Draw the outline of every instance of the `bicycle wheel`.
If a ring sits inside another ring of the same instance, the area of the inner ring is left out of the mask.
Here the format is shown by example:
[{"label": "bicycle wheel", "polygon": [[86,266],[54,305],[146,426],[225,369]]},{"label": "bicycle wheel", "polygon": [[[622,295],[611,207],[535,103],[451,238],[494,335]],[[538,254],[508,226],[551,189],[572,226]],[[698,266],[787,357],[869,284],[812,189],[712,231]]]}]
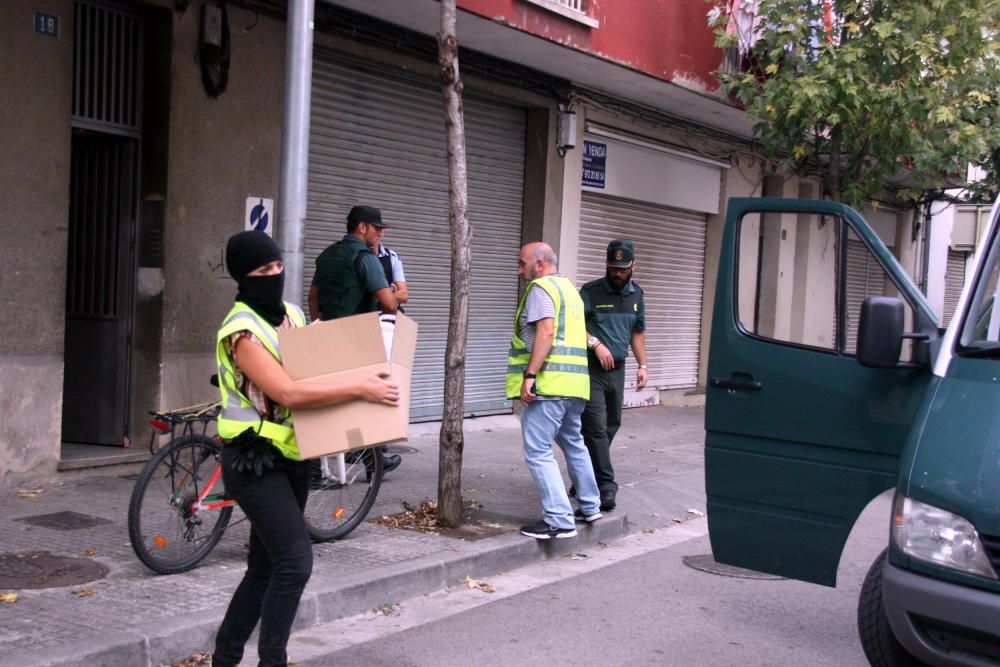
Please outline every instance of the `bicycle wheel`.
[{"label": "bicycle wheel", "polygon": [[128,524],[130,542],[139,560],[156,573],[171,574],[190,570],[211,551],[221,538],[232,513],[232,505],[214,509],[197,509],[193,504],[200,498],[211,497],[204,502],[217,502],[226,494],[221,477],[213,479],[219,467],[220,445],[208,436],[192,435],[173,440],[155,454],[141,472],[132,493],[129,505]]},{"label": "bicycle wheel", "polygon": [[378,493],[383,473],[383,462],[380,448],[367,448],[339,455],[323,457],[310,462],[310,488],[305,513],[310,535],[314,542],[325,542],[343,538],[356,528],[365,518],[373,505]]}]

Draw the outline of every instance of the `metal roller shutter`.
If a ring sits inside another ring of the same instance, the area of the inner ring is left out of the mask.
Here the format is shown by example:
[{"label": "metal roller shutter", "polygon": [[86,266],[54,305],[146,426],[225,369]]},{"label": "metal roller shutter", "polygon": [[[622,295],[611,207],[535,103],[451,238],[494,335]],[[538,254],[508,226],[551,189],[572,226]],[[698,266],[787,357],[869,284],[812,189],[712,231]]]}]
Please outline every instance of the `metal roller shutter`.
[{"label": "metal roller shutter", "polygon": [[[605,274],[607,243],[616,238],[630,239],[635,243],[637,258],[634,280],[644,289],[647,322],[646,345],[649,369],[649,386],[662,389],[694,387],[697,383],[700,344],[707,217],[703,214],[678,210],[663,206],[585,192],[582,197],[577,276],[579,285]],[[634,387],[636,368],[635,358],[630,355],[626,365],[626,387]]]},{"label": "metal roller shutter", "polygon": [[[342,56],[317,49],[314,68],[308,218],[306,223],[304,289],[307,294],[318,253],[345,234],[345,215],[353,204],[368,203],[381,208],[384,220],[393,226],[387,231],[385,243],[401,255],[411,296],[405,312],[419,322],[420,332],[412,390],[411,415],[414,420],[439,418],[443,396],[443,361],[449,318],[450,278],[450,238],[448,226],[448,173],[441,92],[434,82],[401,72],[346,60]],[[464,101],[469,179],[469,214],[473,229],[469,335],[465,395],[467,413],[486,413],[508,410],[511,404],[503,397],[506,356],[517,297],[516,257],[520,247],[526,117],[523,109],[467,94]]]},{"label": "metal roller shutter", "polygon": [[965,280],[967,253],[949,249],[947,259],[947,265],[945,277],[945,283],[942,326],[947,326],[955,311]]},{"label": "metal roller shutter", "polygon": [[849,354],[855,354],[859,319],[862,304],[868,296],[882,296],[886,294],[887,277],[883,269],[872,256],[862,241],[848,239],[847,245],[845,279],[846,299],[846,338],[844,351]]}]

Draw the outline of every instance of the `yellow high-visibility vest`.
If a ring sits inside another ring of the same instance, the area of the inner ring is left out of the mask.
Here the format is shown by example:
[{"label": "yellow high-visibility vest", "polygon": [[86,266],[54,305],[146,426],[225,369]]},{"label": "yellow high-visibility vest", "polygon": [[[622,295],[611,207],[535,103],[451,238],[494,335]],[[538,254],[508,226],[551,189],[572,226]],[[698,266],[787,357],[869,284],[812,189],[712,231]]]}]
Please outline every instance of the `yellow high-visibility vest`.
[{"label": "yellow high-visibility vest", "polygon": [[[278,344],[277,330],[247,305],[237,301],[224,320],[217,334],[216,351],[221,399],[221,411],[217,420],[219,436],[230,440],[251,427],[261,436],[269,439],[285,457],[294,460],[301,460],[291,421],[291,411],[285,407],[281,420],[277,422],[265,420],[250,400],[236,385],[235,367],[225,351],[223,343],[228,337],[240,331],[248,331],[257,337],[272,356],[280,363],[281,359]],[[296,305],[285,302],[286,313],[296,327],[305,326],[304,314]]]},{"label": "yellow high-visibility vest", "polygon": [[528,295],[532,289],[544,289],[555,305],[554,329],[552,346],[535,380],[534,391],[541,396],[589,398],[590,386],[588,369],[584,307],[578,292],[572,283],[564,276],[550,275],[536,279],[529,284],[523,295],[515,315],[514,332],[509,349],[506,382],[506,395],[508,399],[519,398],[523,379],[523,373],[527,368],[531,355],[525,343],[517,334],[518,323]]}]

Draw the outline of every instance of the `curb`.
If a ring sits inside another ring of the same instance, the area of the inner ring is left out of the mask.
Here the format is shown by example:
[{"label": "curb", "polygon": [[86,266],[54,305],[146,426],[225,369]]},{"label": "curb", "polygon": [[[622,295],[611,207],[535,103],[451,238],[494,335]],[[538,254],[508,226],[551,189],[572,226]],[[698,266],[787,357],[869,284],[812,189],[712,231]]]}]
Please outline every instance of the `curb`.
[{"label": "curb", "polygon": [[[602,542],[621,538],[628,534],[628,516],[620,513],[589,525],[578,524],[578,537],[540,542],[513,532],[469,544],[469,551],[429,555],[362,574],[351,575],[313,587],[302,598],[293,628],[293,632],[364,612],[387,602],[397,602],[439,591],[463,581],[466,576],[482,578],[551,558]],[[157,666],[186,658],[195,652],[212,647],[215,633],[226,609],[227,599],[223,605],[201,612],[181,615],[125,631],[96,634],[84,642],[28,651],[0,657],[0,667],[31,665],[39,667],[90,667]]]}]

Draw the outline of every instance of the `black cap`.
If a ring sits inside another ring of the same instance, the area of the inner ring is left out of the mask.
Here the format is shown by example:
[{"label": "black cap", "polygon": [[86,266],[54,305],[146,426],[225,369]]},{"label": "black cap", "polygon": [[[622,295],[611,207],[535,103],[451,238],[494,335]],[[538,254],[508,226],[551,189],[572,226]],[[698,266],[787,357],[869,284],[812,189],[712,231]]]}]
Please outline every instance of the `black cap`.
[{"label": "black cap", "polygon": [[612,267],[621,268],[628,267],[634,261],[635,255],[634,247],[632,242],[627,240],[615,240],[608,244],[607,253],[607,265]]},{"label": "black cap", "polygon": [[378,208],[367,205],[359,205],[352,207],[347,217],[347,222],[356,224],[363,222],[376,225],[380,227],[387,228],[391,226],[387,223],[383,222],[381,212]]}]

